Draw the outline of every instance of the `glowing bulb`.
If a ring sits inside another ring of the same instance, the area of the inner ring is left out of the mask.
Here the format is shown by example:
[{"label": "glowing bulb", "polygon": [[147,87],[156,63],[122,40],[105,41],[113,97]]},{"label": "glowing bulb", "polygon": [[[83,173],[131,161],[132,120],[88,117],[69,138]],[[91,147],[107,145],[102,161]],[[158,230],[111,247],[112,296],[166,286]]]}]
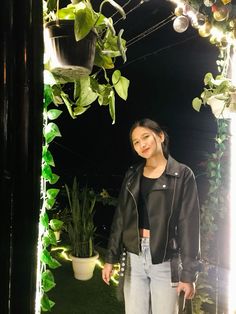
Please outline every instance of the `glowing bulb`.
[{"label": "glowing bulb", "polygon": [[212,27],[210,31],[210,33],[217,41],[221,41],[221,39],[222,39],[224,35],[222,31],[221,31],[217,28],[216,27]]}]

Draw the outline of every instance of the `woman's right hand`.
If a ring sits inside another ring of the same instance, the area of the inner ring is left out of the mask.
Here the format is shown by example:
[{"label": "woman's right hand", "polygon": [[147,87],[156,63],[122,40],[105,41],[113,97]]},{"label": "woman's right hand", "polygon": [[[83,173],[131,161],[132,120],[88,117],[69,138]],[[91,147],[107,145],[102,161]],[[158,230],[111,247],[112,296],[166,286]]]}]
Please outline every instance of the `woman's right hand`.
[{"label": "woman's right hand", "polygon": [[105,262],[104,267],[102,270],[102,278],[104,282],[105,282],[108,286],[112,275],[113,269],[113,265],[108,263],[106,263]]}]

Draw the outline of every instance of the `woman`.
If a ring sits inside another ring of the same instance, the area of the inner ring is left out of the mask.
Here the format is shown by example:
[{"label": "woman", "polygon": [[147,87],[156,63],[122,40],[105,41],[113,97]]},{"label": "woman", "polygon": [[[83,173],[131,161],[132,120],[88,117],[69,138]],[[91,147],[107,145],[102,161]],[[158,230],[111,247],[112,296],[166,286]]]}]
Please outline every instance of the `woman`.
[{"label": "woman", "polygon": [[130,130],[130,137],[131,145],[136,152],[144,161],[132,167],[126,173],[121,189],[117,208],[113,219],[104,267],[102,271],[102,278],[108,285],[112,274],[113,264],[120,262],[121,266],[120,278],[124,277],[124,294],[126,314],[175,314],[178,310],[178,295],[183,290],[185,299],[192,299],[195,293],[195,287],[199,266],[199,206],[197,188],[193,172],[187,166],[176,161],[168,153],[168,136],[154,120],[144,119],[135,123]]}]

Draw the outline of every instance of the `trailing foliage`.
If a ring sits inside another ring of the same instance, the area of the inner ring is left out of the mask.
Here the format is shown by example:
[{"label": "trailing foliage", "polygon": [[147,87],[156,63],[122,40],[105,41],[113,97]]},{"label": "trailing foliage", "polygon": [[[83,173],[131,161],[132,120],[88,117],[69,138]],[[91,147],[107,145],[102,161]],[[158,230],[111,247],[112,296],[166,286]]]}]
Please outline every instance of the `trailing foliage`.
[{"label": "trailing foliage", "polygon": [[206,167],[206,172],[208,180],[208,191],[206,198],[201,207],[201,246],[202,258],[204,266],[203,270],[199,277],[197,285],[197,294],[193,301],[194,311],[195,314],[204,313],[204,306],[207,304],[215,304],[218,286],[217,278],[212,281],[212,273],[217,273],[219,265],[219,248],[218,244],[219,232],[219,226],[223,224],[228,212],[228,193],[229,189],[228,185],[229,171],[228,166],[229,162],[227,162],[228,158],[227,152],[229,136],[228,131],[228,120],[219,119],[217,120],[218,130],[215,141],[215,151],[211,154],[209,154]]},{"label": "trailing foliage", "polygon": [[42,311],[50,311],[54,304],[54,302],[48,298],[47,292],[56,286],[53,274],[51,270],[60,266],[60,263],[50,254],[50,247],[56,245],[56,238],[54,232],[60,228],[64,223],[58,219],[54,219],[50,220],[49,216],[49,211],[51,211],[55,203],[59,190],[58,188],[50,187],[58,182],[59,176],[53,172],[53,168],[55,165],[53,157],[48,147],[55,137],[61,136],[59,129],[55,122],[51,122],[58,118],[62,112],[61,110],[55,109],[48,110],[48,105],[53,101],[52,92],[50,86],[45,85],[44,92],[44,124],[43,131],[44,141],[42,153],[42,173],[41,182],[42,206],[40,216],[40,232],[39,236],[40,240],[39,242],[40,250],[40,265],[41,285],[39,289],[41,296],[41,307]]}]

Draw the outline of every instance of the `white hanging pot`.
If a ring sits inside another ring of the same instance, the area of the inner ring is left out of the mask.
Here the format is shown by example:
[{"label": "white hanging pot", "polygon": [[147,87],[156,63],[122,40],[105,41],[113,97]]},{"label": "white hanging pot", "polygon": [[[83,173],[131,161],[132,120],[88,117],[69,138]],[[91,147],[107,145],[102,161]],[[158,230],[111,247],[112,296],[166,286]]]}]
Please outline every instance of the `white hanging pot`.
[{"label": "white hanging pot", "polygon": [[231,118],[232,113],[236,113],[236,92],[230,94],[230,105],[228,106],[225,105],[225,97],[223,94],[215,95],[209,98],[207,102],[210,107],[211,107],[212,111],[212,112],[217,119],[227,119]]}]

